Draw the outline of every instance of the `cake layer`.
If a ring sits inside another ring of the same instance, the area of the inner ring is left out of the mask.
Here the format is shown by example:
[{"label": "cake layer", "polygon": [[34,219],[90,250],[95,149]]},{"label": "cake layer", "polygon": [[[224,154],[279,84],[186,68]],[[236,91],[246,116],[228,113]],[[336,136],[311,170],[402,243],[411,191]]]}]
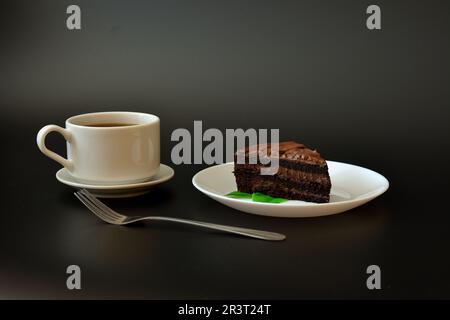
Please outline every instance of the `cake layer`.
[{"label": "cake layer", "polygon": [[[300,181],[310,181],[319,184],[324,185],[325,189],[330,187],[330,182],[328,174],[323,174],[307,172],[283,167],[279,167],[278,171],[276,175],[277,176],[282,179],[291,181],[294,183]],[[244,165],[239,165],[235,164],[235,169],[234,171],[235,175],[260,175],[260,165],[252,165],[248,164]]]},{"label": "cake layer", "polygon": [[[326,164],[322,165],[315,165],[283,159],[279,159],[279,166],[291,169],[300,170],[305,172],[323,174],[328,174],[328,168]],[[249,157],[245,158],[245,164],[238,164],[236,156],[234,160],[235,166],[242,166],[243,169],[247,166],[257,166],[259,170],[262,166],[267,167],[271,166],[269,164],[264,165],[259,163],[254,164],[250,162]]]},{"label": "cake layer", "polygon": [[328,174],[328,168],[326,164],[314,165],[308,163],[304,163],[280,158],[279,161],[279,166],[307,172],[323,174]]},{"label": "cake layer", "polygon": [[329,202],[329,191],[327,192],[323,190],[316,190],[306,185],[300,188],[298,187],[294,187],[287,182],[274,177],[271,179],[263,178],[260,176],[255,176],[251,177],[247,176],[236,176],[236,181],[239,191],[249,193],[259,192],[275,197],[279,197],[294,200],[300,200],[321,203]]},{"label": "cake layer", "polygon": [[254,188],[253,192],[259,192],[264,193],[264,188],[271,189],[274,185],[279,184],[283,187],[291,189],[296,189],[311,192],[317,193],[322,195],[329,194],[331,185],[325,185],[310,181],[295,181],[283,179],[279,177],[275,176],[265,176],[243,175],[235,175],[237,185],[240,192],[239,186],[247,181],[249,181],[254,184]]}]

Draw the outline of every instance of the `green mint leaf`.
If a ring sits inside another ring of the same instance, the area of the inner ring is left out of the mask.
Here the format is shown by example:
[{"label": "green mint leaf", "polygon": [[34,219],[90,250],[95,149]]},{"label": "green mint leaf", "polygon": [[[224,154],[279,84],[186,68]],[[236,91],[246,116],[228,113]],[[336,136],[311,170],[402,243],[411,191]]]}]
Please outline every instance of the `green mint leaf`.
[{"label": "green mint leaf", "polygon": [[243,192],[235,191],[227,194],[226,195],[227,197],[239,199],[250,199],[255,202],[277,203],[282,203],[288,201],[287,199],[281,198],[276,198],[257,192],[251,194]]},{"label": "green mint leaf", "polygon": [[270,201],[274,198],[271,197],[258,192],[252,194],[252,200],[256,202],[272,202]]},{"label": "green mint leaf", "polygon": [[274,198],[269,202],[274,203],[283,203],[287,201],[288,201],[288,199],[282,198]]},{"label": "green mint leaf", "polygon": [[251,199],[252,197],[252,195],[251,194],[237,191],[234,191],[227,194],[225,195],[228,197],[242,199]]},{"label": "green mint leaf", "polygon": [[260,202],[275,203],[282,203],[288,201],[287,199],[281,198],[276,198],[260,193],[253,193],[252,196],[252,200],[256,202]]}]

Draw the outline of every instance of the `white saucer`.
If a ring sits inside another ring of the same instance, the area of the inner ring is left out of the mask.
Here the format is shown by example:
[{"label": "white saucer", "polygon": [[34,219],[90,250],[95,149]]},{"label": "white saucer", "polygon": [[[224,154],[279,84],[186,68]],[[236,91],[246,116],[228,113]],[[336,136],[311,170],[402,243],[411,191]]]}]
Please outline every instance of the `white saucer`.
[{"label": "white saucer", "polygon": [[70,174],[65,168],[60,169],[56,174],[57,180],[69,186],[79,189],[83,188],[86,189],[94,195],[103,198],[121,198],[137,196],[147,193],[154,186],[169,180],[174,176],[174,170],[170,167],[161,163],[160,165],[159,171],[148,181],[138,183],[117,185],[100,185],[80,183],[73,177]]},{"label": "white saucer", "polygon": [[195,187],[203,193],[215,200],[223,204],[238,210],[249,213],[268,216],[283,217],[312,217],[329,215],[343,212],[359,206],[375,198],[385,192],[389,188],[389,183],[387,179],[381,175],[371,170],[361,167],[349,164],[331,161],[327,161],[332,185],[330,203],[316,203],[290,200],[280,204],[255,202],[245,199],[238,199],[226,197],[225,195],[237,189],[233,172],[234,165],[233,162],[210,167],[199,172],[193,177],[192,181]]}]

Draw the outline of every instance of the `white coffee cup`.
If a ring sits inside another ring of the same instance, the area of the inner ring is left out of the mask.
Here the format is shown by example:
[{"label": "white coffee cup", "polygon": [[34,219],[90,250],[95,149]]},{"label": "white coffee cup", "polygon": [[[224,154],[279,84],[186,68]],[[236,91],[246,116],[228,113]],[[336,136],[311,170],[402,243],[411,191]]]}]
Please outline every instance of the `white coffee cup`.
[{"label": "white coffee cup", "polygon": [[[47,125],[38,132],[37,143],[40,150],[47,156],[64,166],[75,179],[83,183],[98,184],[115,184],[136,183],[148,180],[158,171],[160,163],[160,120],[156,115],[134,112],[101,112],[78,115],[67,119],[65,123],[66,129],[55,125]],[[48,149],[45,144],[45,137],[52,131],[60,133],[67,140],[67,159]]]}]

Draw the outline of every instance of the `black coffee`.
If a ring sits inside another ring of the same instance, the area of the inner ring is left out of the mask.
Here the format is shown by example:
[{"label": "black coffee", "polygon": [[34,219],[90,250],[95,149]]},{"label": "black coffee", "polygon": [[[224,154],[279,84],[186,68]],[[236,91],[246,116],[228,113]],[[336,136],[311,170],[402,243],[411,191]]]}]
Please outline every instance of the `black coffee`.
[{"label": "black coffee", "polygon": [[84,126],[93,127],[119,127],[130,126],[137,125],[135,124],[130,123],[112,122],[108,122],[106,123],[95,123],[87,124]]}]

